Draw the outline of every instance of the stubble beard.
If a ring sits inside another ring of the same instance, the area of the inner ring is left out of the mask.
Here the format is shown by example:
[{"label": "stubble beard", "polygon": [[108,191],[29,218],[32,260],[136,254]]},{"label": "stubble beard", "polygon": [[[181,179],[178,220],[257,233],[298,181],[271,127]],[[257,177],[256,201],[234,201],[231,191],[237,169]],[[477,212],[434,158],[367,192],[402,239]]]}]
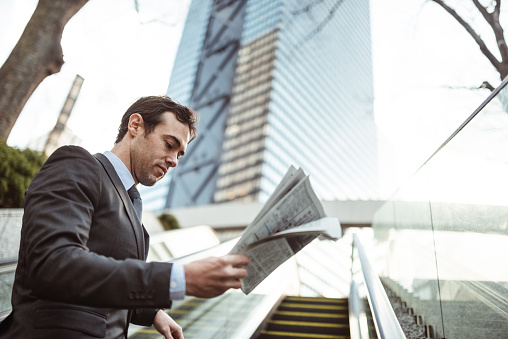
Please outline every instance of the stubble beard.
[{"label": "stubble beard", "polygon": [[[142,172],[138,178],[139,183],[145,186],[154,186],[158,181],[164,177],[164,175],[160,177],[156,177],[153,173],[145,173],[143,170]],[[153,171],[153,166],[152,169]]]},{"label": "stubble beard", "polygon": [[[135,165],[133,167],[137,181],[141,184],[145,186],[154,186],[158,181],[164,177],[165,173],[160,177],[157,177],[154,171],[158,168],[157,164],[152,163],[153,160],[150,160],[150,157],[147,157],[143,147],[145,145],[137,144],[131,149],[131,161],[134,161]],[[143,138],[146,139],[146,136]]]}]

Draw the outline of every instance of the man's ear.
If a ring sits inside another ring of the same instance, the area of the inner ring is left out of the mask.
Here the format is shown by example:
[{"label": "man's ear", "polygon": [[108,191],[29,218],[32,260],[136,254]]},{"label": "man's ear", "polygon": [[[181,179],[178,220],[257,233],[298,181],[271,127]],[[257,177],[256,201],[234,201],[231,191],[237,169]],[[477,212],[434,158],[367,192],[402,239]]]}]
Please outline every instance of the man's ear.
[{"label": "man's ear", "polygon": [[142,116],[140,114],[134,113],[136,114],[133,114],[129,117],[128,130],[131,135],[134,136],[144,131],[144,124]]}]

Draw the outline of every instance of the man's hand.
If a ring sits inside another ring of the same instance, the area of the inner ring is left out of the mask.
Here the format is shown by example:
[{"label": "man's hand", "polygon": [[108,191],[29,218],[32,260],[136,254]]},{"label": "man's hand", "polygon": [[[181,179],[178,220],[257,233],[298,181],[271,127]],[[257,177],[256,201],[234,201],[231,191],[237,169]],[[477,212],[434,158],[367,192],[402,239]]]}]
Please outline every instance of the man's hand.
[{"label": "man's hand", "polygon": [[154,318],[153,327],[167,339],[182,339],[184,338],[181,326],[180,326],[166,313],[162,310],[159,310]]},{"label": "man's hand", "polygon": [[186,294],[192,296],[203,298],[208,298],[215,297],[222,294],[230,288],[241,289],[241,284],[240,279],[246,277],[247,274],[246,269],[237,267],[248,265],[250,261],[246,255],[232,254],[220,258],[212,257],[192,262],[184,265],[186,284]]}]

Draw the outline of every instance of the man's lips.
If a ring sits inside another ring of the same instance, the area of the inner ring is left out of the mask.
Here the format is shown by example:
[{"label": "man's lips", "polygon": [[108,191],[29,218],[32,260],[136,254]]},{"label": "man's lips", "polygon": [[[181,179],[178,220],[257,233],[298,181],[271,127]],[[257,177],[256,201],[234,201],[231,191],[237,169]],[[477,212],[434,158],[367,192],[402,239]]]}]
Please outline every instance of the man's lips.
[{"label": "man's lips", "polygon": [[158,166],[163,172],[163,174],[164,176],[167,172],[167,168],[159,165]]}]

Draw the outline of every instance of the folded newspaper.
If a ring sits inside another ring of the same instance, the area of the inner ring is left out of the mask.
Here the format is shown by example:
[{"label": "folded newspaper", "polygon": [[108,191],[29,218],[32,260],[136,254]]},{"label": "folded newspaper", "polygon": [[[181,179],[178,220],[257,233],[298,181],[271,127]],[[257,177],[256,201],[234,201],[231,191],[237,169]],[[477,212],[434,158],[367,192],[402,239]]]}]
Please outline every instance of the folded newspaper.
[{"label": "folded newspaper", "polygon": [[312,241],[319,236],[333,240],[337,240],[341,235],[341,227],[337,218],[327,218],[320,202],[310,184],[309,177],[300,169],[296,170],[292,165],[282,180],[255,219],[244,231],[241,238],[230,253],[235,254],[246,254],[250,259],[250,263],[247,267],[247,277],[242,280],[242,291],[247,295],[273,271],[284,262]]}]

